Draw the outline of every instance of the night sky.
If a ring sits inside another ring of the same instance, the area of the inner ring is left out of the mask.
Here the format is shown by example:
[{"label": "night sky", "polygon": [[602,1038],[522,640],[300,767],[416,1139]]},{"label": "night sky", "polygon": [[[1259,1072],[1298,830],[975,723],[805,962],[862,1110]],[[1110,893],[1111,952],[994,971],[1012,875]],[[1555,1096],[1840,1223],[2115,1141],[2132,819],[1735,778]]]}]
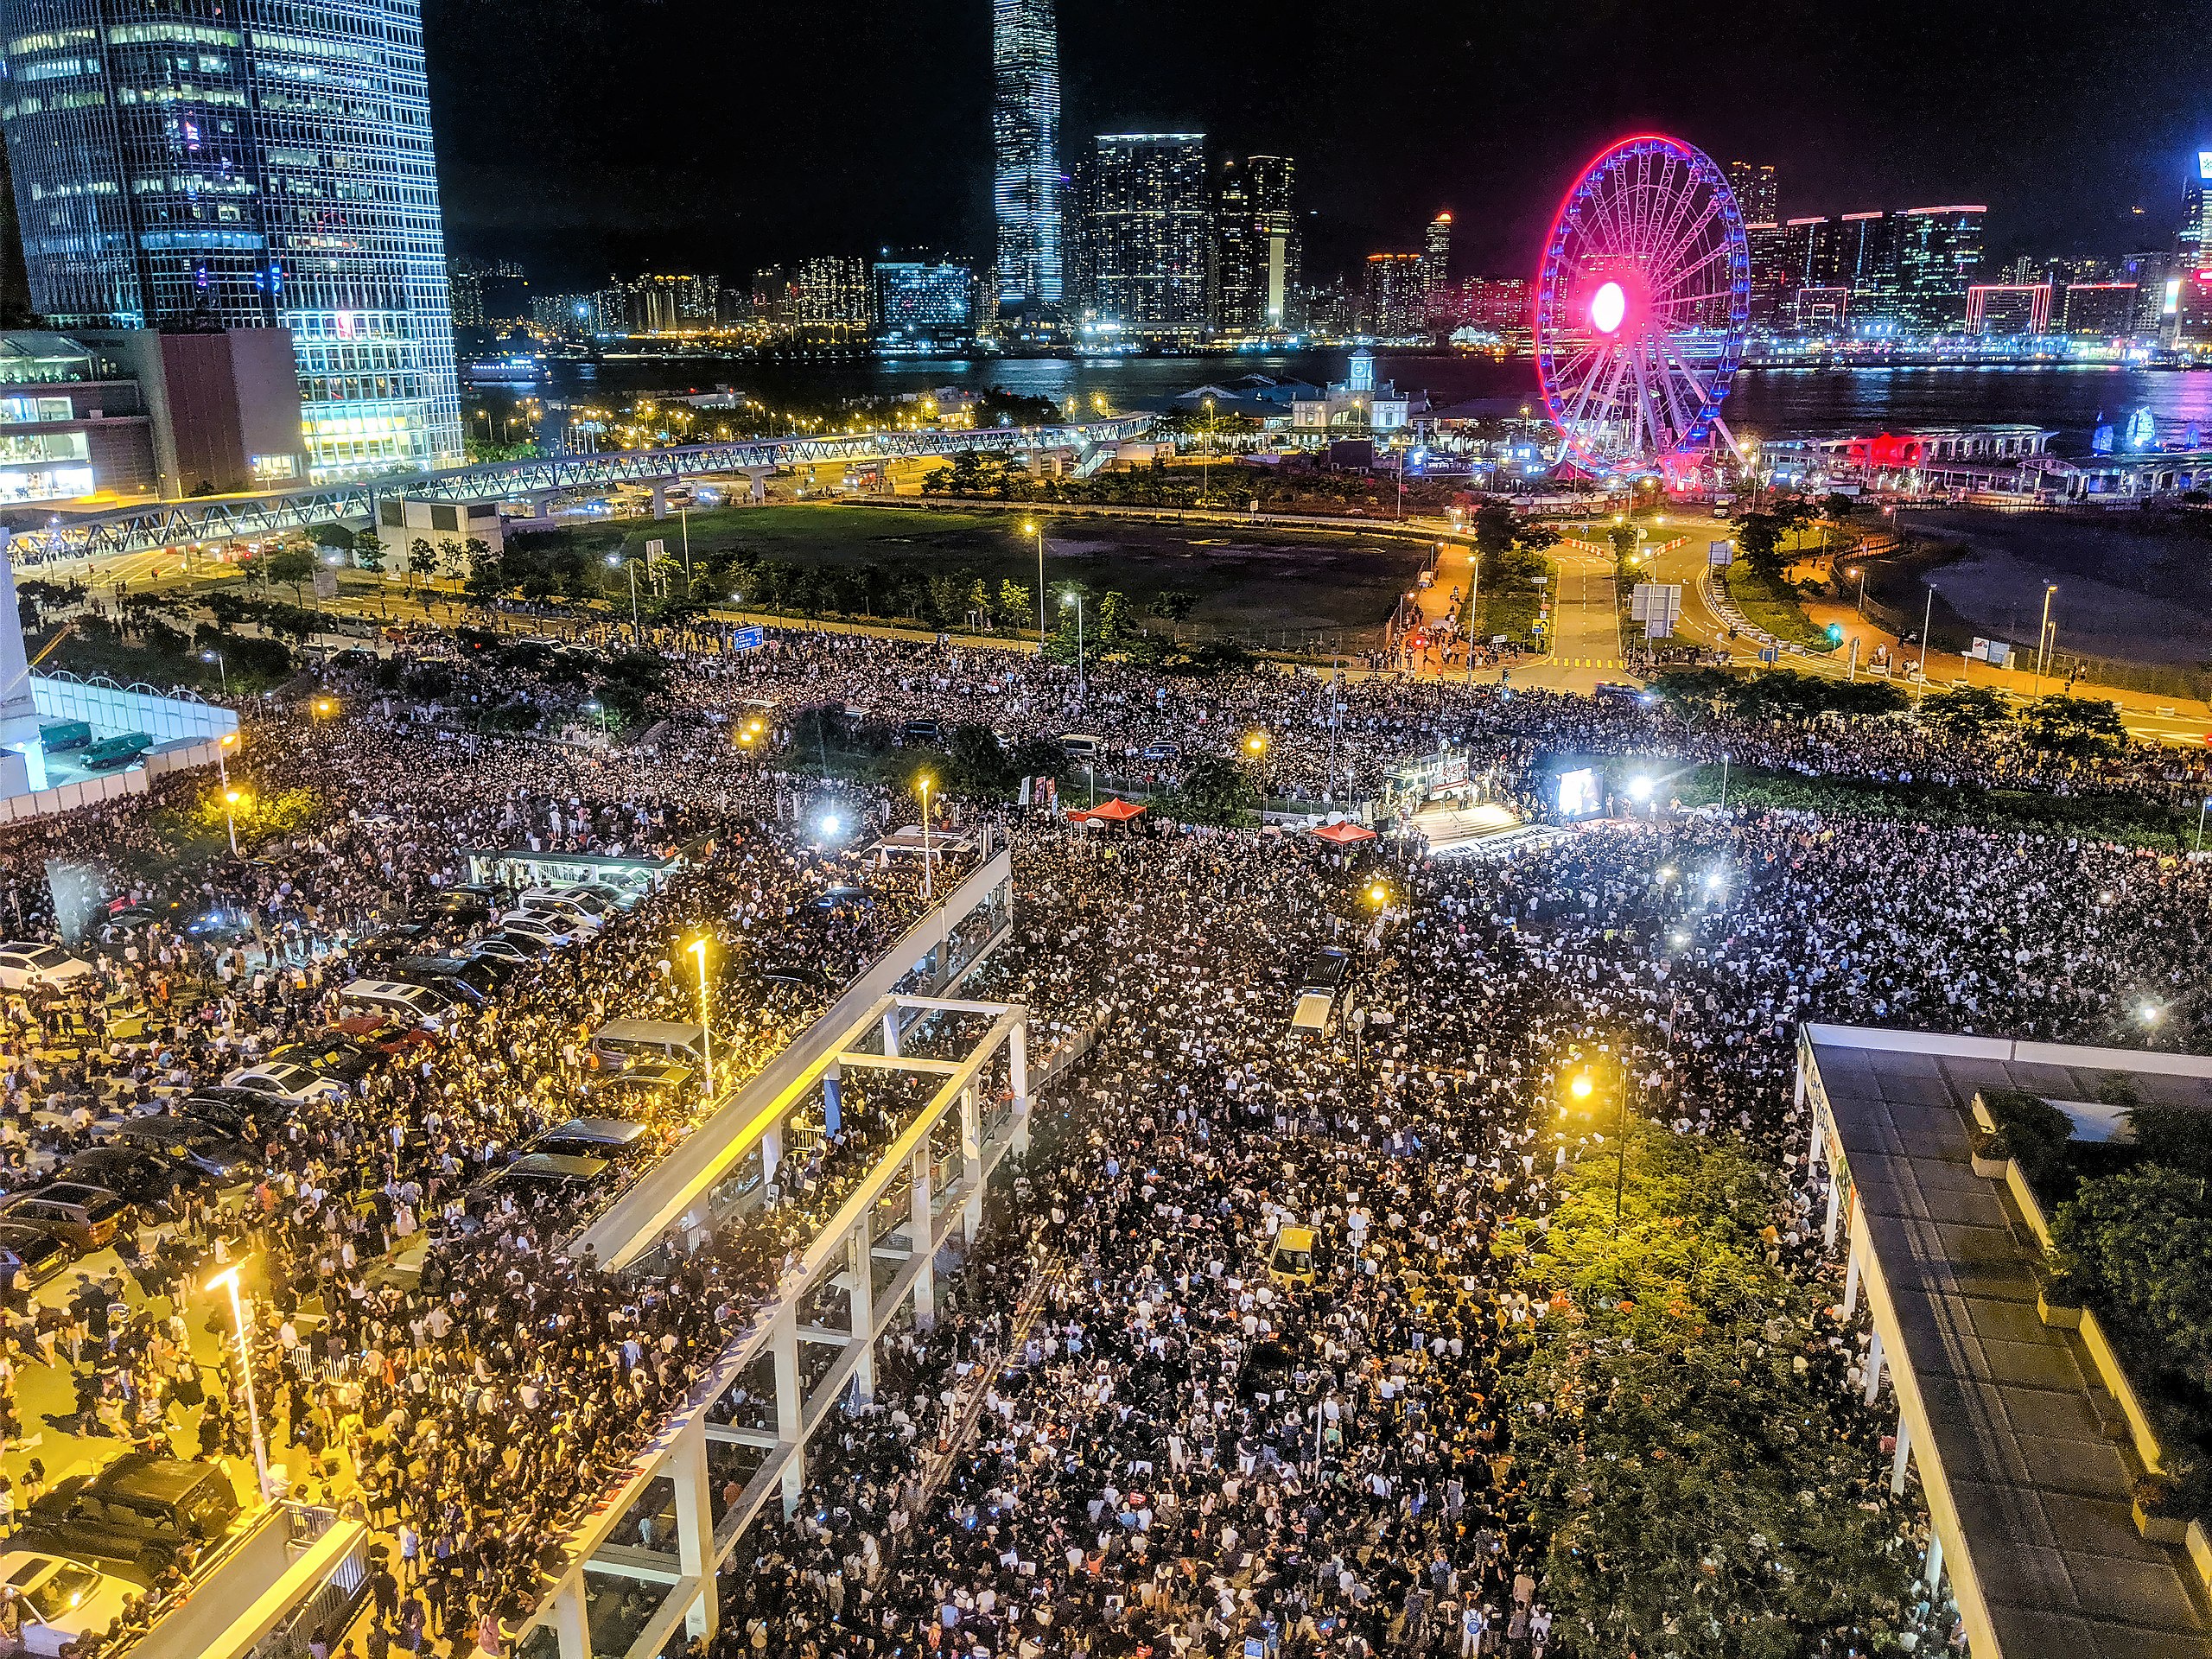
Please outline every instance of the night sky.
[{"label": "night sky", "polygon": [[[1440,207],[1459,217],[1455,273],[1523,272],[1574,170],[1612,137],[1654,127],[1694,143],[1715,157],[1775,162],[1787,214],[1986,201],[1992,254],[2107,252],[2169,245],[2196,147],[2212,148],[2212,49],[2203,0],[1890,4],[1796,0],[1706,9],[1608,0],[1196,4],[1160,0],[1059,0],[1065,149],[1101,130],[1204,129],[1215,152],[1286,151],[1298,161],[1310,276],[1329,274],[1375,249],[1418,246],[1419,226]],[[520,259],[540,285],[588,284],[646,267],[717,270],[734,285],[756,264],[894,245],[989,255],[989,0],[423,0],[448,233],[456,252]]]}]

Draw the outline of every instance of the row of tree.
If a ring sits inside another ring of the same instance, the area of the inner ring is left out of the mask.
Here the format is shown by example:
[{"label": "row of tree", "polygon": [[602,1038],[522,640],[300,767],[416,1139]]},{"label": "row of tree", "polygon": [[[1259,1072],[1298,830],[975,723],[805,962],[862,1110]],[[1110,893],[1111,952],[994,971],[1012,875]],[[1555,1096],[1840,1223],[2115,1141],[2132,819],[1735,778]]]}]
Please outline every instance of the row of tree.
[{"label": "row of tree", "polygon": [[1889,680],[1848,680],[1783,669],[1745,677],[1717,669],[1670,670],[1652,682],[1652,688],[1692,721],[1718,715],[1758,720],[1866,719],[1916,715],[1923,723],[1949,736],[1971,740],[2017,741],[2046,753],[2085,759],[2118,753],[2129,741],[2120,708],[2110,701],[2052,693],[2017,707],[1993,688],[1968,686],[1928,692],[1916,702],[1904,688]]}]

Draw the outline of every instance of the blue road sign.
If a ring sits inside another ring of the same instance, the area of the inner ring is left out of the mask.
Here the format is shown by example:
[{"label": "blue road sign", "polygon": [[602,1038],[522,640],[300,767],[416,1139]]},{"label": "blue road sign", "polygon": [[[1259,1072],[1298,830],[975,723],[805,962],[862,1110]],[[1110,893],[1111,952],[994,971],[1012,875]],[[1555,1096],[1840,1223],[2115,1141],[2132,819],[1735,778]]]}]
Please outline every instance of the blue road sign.
[{"label": "blue road sign", "polygon": [[764,632],[761,627],[755,626],[739,628],[731,636],[733,649],[739,651],[747,651],[759,648],[764,644]]}]

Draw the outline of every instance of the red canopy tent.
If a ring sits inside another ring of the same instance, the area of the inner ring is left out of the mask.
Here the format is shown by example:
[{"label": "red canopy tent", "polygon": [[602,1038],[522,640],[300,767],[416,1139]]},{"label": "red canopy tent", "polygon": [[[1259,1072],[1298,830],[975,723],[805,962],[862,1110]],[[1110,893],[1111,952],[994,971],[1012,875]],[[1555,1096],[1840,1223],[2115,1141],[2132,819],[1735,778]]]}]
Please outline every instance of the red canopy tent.
[{"label": "red canopy tent", "polygon": [[1114,823],[1125,823],[1142,814],[1147,808],[1143,804],[1132,803],[1120,798],[1113,798],[1092,809],[1071,811],[1068,815],[1071,820],[1079,819]]},{"label": "red canopy tent", "polygon": [[1376,838],[1374,831],[1348,821],[1340,821],[1319,827],[1313,832],[1318,838],[1342,846]]}]

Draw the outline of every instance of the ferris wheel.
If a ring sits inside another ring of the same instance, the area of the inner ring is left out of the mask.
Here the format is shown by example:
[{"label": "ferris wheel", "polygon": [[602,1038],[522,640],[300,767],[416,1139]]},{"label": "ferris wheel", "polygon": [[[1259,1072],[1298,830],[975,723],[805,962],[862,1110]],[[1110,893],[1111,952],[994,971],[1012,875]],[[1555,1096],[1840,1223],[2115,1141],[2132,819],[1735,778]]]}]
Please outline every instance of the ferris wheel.
[{"label": "ferris wheel", "polygon": [[1542,397],[1574,463],[1592,474],[1616,475],[1657,469],[1703,444],[1715,428],[1728,437],[1717,416],[1741,356],[1749,321],[1749,252],[1740,211],[1723,175],[1702,151],[1669,137],[1641,135],[1613,144],[1589,164],[1567,193],[1548,238],[1537,283],[1535,361]]}]

